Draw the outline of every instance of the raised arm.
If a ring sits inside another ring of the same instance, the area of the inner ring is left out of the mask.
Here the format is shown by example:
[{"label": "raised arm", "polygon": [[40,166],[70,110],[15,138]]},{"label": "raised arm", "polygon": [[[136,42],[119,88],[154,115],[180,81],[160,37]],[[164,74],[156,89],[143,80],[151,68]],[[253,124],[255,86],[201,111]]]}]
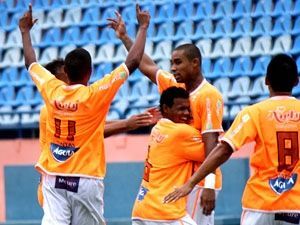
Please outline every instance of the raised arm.
[{"label": "raised arm", "polygon": [[[116,19],[110,18],[107,20],[109,21],[108,26],[114,29],[118,38],[122,41],[127,50],[129,51],[133,45],[133,42],[127,33],[124,21],[123,21],[119,12],[116,12]],[[156,73],[159,68],[156,64],[148,55],[144,53],[141,61],[139,67],[140,71],[146,76],[154,83],[156,83]]]},{"label": "raised arm", "polygon": [[20,18],[19,23],[19,28],[21,33],[22,39],[23,47],[25,62],[25,66],[28,68],[32,63],[37,61],[36,58],[36,56],[31,42],[30,31],[34,24],[36,23],[37,19],[33,19],[32,16],[32,7],[30,3],[29,5],[29,10]]}]

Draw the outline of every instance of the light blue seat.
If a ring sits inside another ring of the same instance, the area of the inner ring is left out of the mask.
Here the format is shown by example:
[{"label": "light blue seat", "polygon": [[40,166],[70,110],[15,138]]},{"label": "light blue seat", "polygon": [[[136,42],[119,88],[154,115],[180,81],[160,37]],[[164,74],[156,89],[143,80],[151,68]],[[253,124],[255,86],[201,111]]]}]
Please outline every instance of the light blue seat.
[{"label": "light blue seat", "polygon": [[107,19],[110,18],[115,18],[115,13],[116,9],[118,12],[118,7],[115,6],[111,7],[105,8],[101,15],[101,17],[98,23],[98,24],[102,26],[106,26],[107,22]]},{"label": "light blue seat", "polygon": [[101,18],[100,13],[100,7],[95,5],[84,10],[82,14],[82,19],[79,23],[79,25],[84,26],[97,25],[99,22]]},{"label": "light blue seat", "polygon": [[211,79],[212,67],[212,63],[210,59],[208,58],[202,58],[202,73],[204,74],[205,78],[210,79]]},{"label": "light blue seat", "polygon": [[158,28],[157,30],[157,34],[151,39],[156,42],[157,42],[165,40],[172,40],[173,37],[175,33],[174,28],[174,23],[171,21],[166,21],[168,22],[161,23]]},{"label": "light blue seat", "polygon": [[216,23],[214,32],[212,33],[210,37],[213,38],[223,38],[229,36],[232,32],[232,19],[227,17],[224,17],[226,18],[220,20]]},{"label": "light blue seat", "polygon": [[2,46],[6,48],[17,47],[21,48],[22,46],[22,41],[21,34],[19,30],[20,29],[17,29],[13,30],[9,32],[7,32],[7,36],[5,44]]},{"label": "light blue seat", "polygon": [[259,18],[254,25],[253,31],[249,33],[252,34],[250,35],[254,37],[258,36],[269,35],[272,29],[272,18],[269,16],[263,16]]},{"label": "light blue seat", "polygon": [[255,6],[254,4],[254,10],[251,14],[252,17],[258,17],[268,15],[270,15],[272,11],[273,7],[273,5],[272,0],[265,0],[263,1],[257,1]]},{"label": "light blue seat", "polygon": [[48,47],[46,48],[45,48],[41,54],[40,58],[39,59],[39,63],[44,64],[46,64],[53,60],[58,58],[58,47]]},{"label": "light blue seat", "polygon": [[[114,61],[113,60],[115,49],[115,45],[112,43],[107,43],[105,44],[100,46],[96,52],[95,53],[94,63],[110,62]],[[91,46],[92,48],[92,45]]]},{"label": "light blue seat", "polygon": [[107,121],[117,120],[122,119],[122,116],[118,109],[115,107],[110,107],[109,112],[106,118]]},{"label": "light blue seat", "polygon": [[62,46],[73,44],[75,44],[80,40],[81,34],[80,27],[78,26],[70,26],[72,27],[68,27],[64,32],[63,31],[62,38],[59,44]]},{"label": "light blue seat", "polygon": [[244,17],[240,18],[236,23],[233,29],[232,33],[230,33],[230,37],[232,38],[236,38],[242,36],[246,36],[250,35],[250,33],[252,29],[252,18],[247,16]]},{"label": "light blue seat", "polygon": [[11,85],[15,86],[15,83],[13,83],[19,79],[19,76],[17,67],[8,67],[3,69],[1,74],[0,75],[0,87],[6,86],[7,85]]},{"label": "light blue seat", "polygon": [[127,23],[131,24],[129,23],[136,23],[136,12],[135,5],[132,5],[125,7],[121,12],[122,19]]},{"label": "light blue seat", "polygon": [[200,39],[199,41],[194,44],[199,48],[199,49],[203,58],[209,58],[211,57],[212,49],[212,40],[210,39]]},{"label": "light blue seat", "polygon": [[271,36],[260,36],[255,42],[253,46],[253,48],[251,52],[250,53],[251,56],[254,56],[267,55],[271,54],[272,44],[272,40]]},{"label": "light blue seat", "polygon": [[291,34],[295,35],[299,35],[300,33],[300,15],[296,17],[294,21],[294,24],[292,29]]},{"label": "light blue seat", "polygon": [[215,8],[215,10],[213,14],[212,13],[212,18],[215,19],[219,19],[228,17],[232,15],[233,11],[233,7],[232,2],[231,0],[226,0],[228,1],[222,1],[218,2]]},{"label": "light blue seat", "polygon": [[153,52],[152,58],[155,60],[157,60],[170,59],[172,50],[172,41],[170,40],[165,40],[167,41],[162,41],[157,44],[154,49]]},{"label": "light blue seat", "polygon": [[223,39],[218,39],[215,44],[212,52],[210,56],[211,58],[226,57],[230,56],[232,49],[232,39],[230,38],[221,38]]},{"label": "light blue seat", "polygon": [[104,63],[100,63],[99,65],[97,65],[95,70],[94,73],[95,74],[99,75],[101,77],[105,76],[106,74],[110,74],[113,70],[113,68],[112,63],[108,62]]},{"label": "light blue seat", "polygon": [[196,41],[200,39],[207,38],[211,37],[210,36],[213,32],[213,27],[214,29],[213,23],[211,19],[206,19],[197,23],[195,28],[194,30],[194,34],[190,36],[191,39]]},{"label": "light blue seat", "polygon": [[39,45],[41,47],[55,46],[59,46],[61,41],[61,29],[58,27],[55,27],[48,29],[44,35],[43,34],[42,41]]},{"label": "light blue seat", "polygon": [[77,44],[82,45],[93,44],[97,44],[99,41],[99,27],[97,26],[88,26],[90,27],[86,27],[81,33],[81,37],[77,42]]},{"label": "light blue seat", "polygon": [[193,12],[195,12],[192,16],[192,20],[195,21],[201,20],[205,19],[210,18],[214,11],[213,2],[211,1],[200,1],[194,5],[195,11]]},{"label": "light blue seat", "polygon": [[[65,27],[75,25],[80,23],[82,19],[82,9],[81,7],[77,5],[75,8],[75,6],[70,8],[65,11],[65,14],[61,24],[60,25],[61,27]],[[74,2],[73,0],[72,2]]]},{"label": "light blue seat", "polygon": [[274,25],[270,33],[273,36],[278,36],[284,34],[290,34],[292,31],[292,19],[290,15],[282,15],[284,16],[277,17],[274,23]]},{"label": "light blue seat", "polygon": [[229,78],[227,77],[220,77],[222,78],[217,78],[213,83],[214,87],[216,87],[222,94],[222,95],[224,102],[227,102],[228,100],[228,93],[230,92],[231,86],[231,82]]},{"label": "light blue seat", "polygon": [[19,75],[18,79],[13,82],[13,85],[18,86],[30,85],[34,85],[34,84],[27,69],[24,66],[19,73]]},{"label": "light blue seat", "polygon": [[33,88],[33,86],[22,86],[18,91],[16,95],[16,97],[14,101],[14,105],[16,106],[30,104],[28,105],[35,104],[37,103],[35,101],[34,103],[35,92]]},{"label": "light blue seat", "polygon": [[235,78],[241,76],[249,76],[250,73],[251,75],[252,69],[252,62],[250,57],[248,56],[241,56],[243,57],[239,57],[234,61],[232,71],[227,75],[230,77]]},{"label": "light blue seat", "polygon": [[272,16],[279,16],[286,15],[290,14],[293,8],[293,4],[292,0],[276,0],[275,3],[273,11],[271,13]]},{"label": "light blue seat", "polygon": [[120,114],[125,114],[125,112],[127,109],[129,105],[129,101],[128,98],[130,95],[130,91],[129,82],[125,82],[118,91],[112,102],[113,106],[117,106],[118,110],[122,113]]},{"label": "light blue seat", "polygon": [[265,83],[265,76],[259,76],[261,77],[257,77],[253,82],[252,86],[249,91],[249,96],[255,98],[263,96],[268,96],[269,92],[267,85]]},{"label": "light blue seat", "polygon": [[161,60],[157,62],[157,66],[161,69],[167,71],[171,71],[171,65],[170,60],[166,59],[162,60]]},{"label": "light blue seat", "polygon": [[233,98],[244,96],[249,96],[249,91],[251,82],[249,77],[247,76],[241,76],[243,77],[239,77],[232,81],[232,85],[231,89],[228,94],[228,97],[232,99]]},{"label": "light blue seat", "polygon": [[186,21],[184,20],[189,20],[191,16],[191,12],[193,12],[193,3],[190,1],[186,1],[188,2],[181,3],[177,8],[176,12],[174,14],[173,21],[177,22]]},{"label": "light blue seat", "polygon": [[149,82],[149,88],[148,93],[146,97],[150,105],[159,105],[160,95],[160,93],[158,91],[157,85],[156,85],[151,82],[150,84]]},{"label": "light blue seat", "polygon": [[255,77],[265,75],[267,70],[267,67],[271,59],[271,56],[262,56],[260,57],[259,57],[255,60],[252,71],[250,75]]},{"label": "light blue seat", "polygon": [[[15,114],[14,111],[13,107],[10,105],[2,105],[2,107],[0,103],[0,126],[3,127],[9,127],[13,126],[14,127],[18,124],[20,119],[19,116],[20,115]],[[1,100],[1,90],[0,92],[0,102]]]},{"label": "light blue seat", "polygon": [[146,107],[150,104],[149,103],[147,99],[147,96],[149,92],[149,81],[148,79],[143,77],[143,78],[138,81],[135,83],[133,85],[131,89],[130,95],[128,98],[130,103],[130,107]]},{"label": "light blue seat", "polygon": [[3,2],[5,9],[9,12],[19,12],[23,10],[28,8],[29,3],[31,3],[31,1],[29,0],[21,0],[15,1],[10,0],[6,1],[3,1]]},{"label": "light blue seat", "polygon": [[251,16],[250,15],[252,8],[252,1],[250,0],[240,0],[235,2],[235,4],[236,4],[234,8],[233,13],[231,16],[233,19],[245,17]]},{"label": "light blue seat", "polygon": [[168,21],[173,19],[174,15],[175,6],[174,2],[171,1],[160,5],[157,5],[158,9],[157,10],[157,14],[153,20],[155,23],[159,23]]},{"label": "light blue seat", "polygon": [[294,4],[294,6],[291,12],[291,13],[293,16],[298,15],[296,16],[300,15],[300,0],[296,0]]},{"label": "light blue seat", "polygon": [[235,57],[240,56],[249,55],[252,49],[252,41],[251,37],[247,36],[237,39],[233,46],[233,49],[230,54],[231,57]]},{"label": "light blue seat", "polygon": [[15,88],[11,85],[7,85],[3,87],[0,90],[0,104],[1,106],[5,105],[14,106],[15,104],[15,97],[16,99]]},{"label": "light blue seat", "polygon": [[250,97],[246,96],[242,96],[244,97],[240,97],[234,100],[236,101],[233,102],[237,103],[235,105],[231,105],[231,106],[229,110],[229,119],[232,120],[233,120],[242,109],[247,106],[251,103],[251,101]]},{"label": "light blue seat", "polygon": [[181,39],[184,39],[193,35],[193,21],[189,20],[187,20],[185,21],[180,23],[177,28],[176,31],[175,35],[172,38],[172,40],[177,41]]},{"label": "light blue seat", "polygon": [[223,58],[218,58],[215,62],[213,66],[213,70],[209,78],[213,78],[212,79],[220,77],[226,77],[231,73],[232,67],[230,58],[226,57],[221,57]]},{"label": "light blue seat", "polygon": [[274,43],[273,47],[271,51],[271,54],[274,55],[282,53],[287,53],[291,50],[292,44],[292,40],[291,35],[287,34],[277,37]]},{"label": "light blue seat", "polygon": [[155,17],[156,10],[156,6],[154,2],[150,0],[142,2],[139,3],[141,8],[141,10],[146,11],[148,11],[152,19],[153,18]]},{"label": "light blue seat", "polygon": [[6,31],[11,31],[18,28],[18,22],[22,15],[23,17],[23,12],[18,11],[11,15],[8,14],[8,12],[1,12],[0,23],[0,27]]},{"label": "light blue seat", "polygon": [[43,23],[42,27],[45,28],[59,27],[63,20],[63,9],[61,8],[56,8],[49,11],[45,18],[45,22]]},{"label": "light blue seat", "polygon": [[3,52],[3,57],[1,62],[0,60],[0,68],[3,68],[9,66],[14,66],[16,67],[24,65],[23,56],[22,58],[21,49],[19,48],[10,48]]},{"label": "light blue seat", "polygon": [[291,50],[290,51],[291,54],[295,54],[296,55],[300,54],[300,35],[299,35],[297,36],[296,36],[293,42],[293,45]]}]

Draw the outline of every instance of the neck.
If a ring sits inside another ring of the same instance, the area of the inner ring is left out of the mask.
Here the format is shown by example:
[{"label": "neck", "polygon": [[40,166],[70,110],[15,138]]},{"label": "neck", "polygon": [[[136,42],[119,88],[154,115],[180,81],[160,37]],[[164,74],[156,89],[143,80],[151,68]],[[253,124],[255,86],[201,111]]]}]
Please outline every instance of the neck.
[{"label": "neck", "polygon": [[292,93],[290,92],[270,92],[270,97],[281,96],[292,96]]},{"label": "neck", "polygon": [[199,74],[196,78],[195,76],[195,79],[190,79],[189,81],[185,82],[186,90],[190,93],[196,89],[201,83],[204,79],[201,73],[200,76]]},{"label": "neck", "polygon": [[87,82],[82,81],[78,82],[75,82],[69,81],[69,85],[75,85],[80,84],[86,86],[87,86]]}]

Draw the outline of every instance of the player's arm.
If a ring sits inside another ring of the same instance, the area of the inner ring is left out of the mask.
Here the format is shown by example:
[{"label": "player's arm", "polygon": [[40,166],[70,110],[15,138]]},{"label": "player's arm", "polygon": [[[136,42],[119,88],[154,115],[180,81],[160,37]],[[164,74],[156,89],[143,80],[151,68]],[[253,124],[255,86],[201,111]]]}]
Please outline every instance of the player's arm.
[{"label": "player's arm", "polygon": [[105,123],[104,136],[105,138],[113,135],[129,131],[134,130],[138,128],[151,125],[153,122],[152,118],[153,118],[151,114],[146,112],[140,114],[134,115],[127,119],[122,120],[108,121]]},{"label": "player's arm", "polygon": [[[117,36],[123,43],[127,50],[129,51],[133,45],[133,41],[132,40],[128,35],[126,29],[125,24],[121,17],[120,13],[116,12],[117,19],[109,18],[108,21],[109,21],[108,26],[114,29]],[[142,59],[140,63],[139,68],[143,74],[147,76],[153,83],[156,83],[156,74],[159,68],[156,64],[147,54],[143,54]]]},{"label": "player's arm", "polygon": [[169,194],[164,198],[164,202],[167,203],[176,201],[180,198],[185,196],[190,193],[196,184],[197,184],[209,174],[216,170],[221,165],[228,160],[233,152],[233,150],[231,146],[225,142],[221,142],[223,143],[218,144],[208,156],[203,163],[198,169],[192,176],[182,187],[175,189],[175,191]]},{"label": "player's arm", "polygon": [[33,21],[32,14],[32,7],[30,3],[29,8],[29,10],[20,18],[19,23],[19,28],[21,33],[23,46],[24,55],[25,61],[25,65],[27,68],[33,63],[37,61],[36,58],[36,57],[32,44],[30,35],[30,31],[34,24],[36,23],[37,19],[34,19]]}]

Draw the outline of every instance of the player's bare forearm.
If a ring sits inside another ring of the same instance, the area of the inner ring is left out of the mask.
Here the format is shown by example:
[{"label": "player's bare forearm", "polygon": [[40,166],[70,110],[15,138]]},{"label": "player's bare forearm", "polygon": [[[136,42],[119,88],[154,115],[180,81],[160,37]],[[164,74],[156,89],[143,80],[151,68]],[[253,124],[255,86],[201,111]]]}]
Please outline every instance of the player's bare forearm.
[{"label": "player's bare forearm", "polygon": [[192,176],[189,180],[188,182],[190,186],[194,186],[193,187],[203,179],[210,173],[214,172],[217,168],[230,158],[230,157],[233,152],[232,148],[226,143],[222,142],[223,143],[218,144],[211,152],[204,161],[203,163],[198,169]]},{"label": "player's bare forearm", "polygon": [[24,31],[26,32],[21,32],[23,47],[25,63],[25,65],[27,68],[34,62],[36,62],[36,57],[31,41],[31,39],[29,31]]},{"label": "player's bare forearm", "polygon": [[113,135],[128,131],[126,126],[127,124],[126,120],[117,120],[115,121],[108,121],[105,123],[104,134],[104,138],[106,138]]},{"label": "player's bare forearm", "polygon": [[219,133],[215,132],[206,132],[208,133],[204,133],[202,138],[203,138],[204,145],[205,151],[206,158],[208,156],[213,149],[217,146],[218,142]]}]

